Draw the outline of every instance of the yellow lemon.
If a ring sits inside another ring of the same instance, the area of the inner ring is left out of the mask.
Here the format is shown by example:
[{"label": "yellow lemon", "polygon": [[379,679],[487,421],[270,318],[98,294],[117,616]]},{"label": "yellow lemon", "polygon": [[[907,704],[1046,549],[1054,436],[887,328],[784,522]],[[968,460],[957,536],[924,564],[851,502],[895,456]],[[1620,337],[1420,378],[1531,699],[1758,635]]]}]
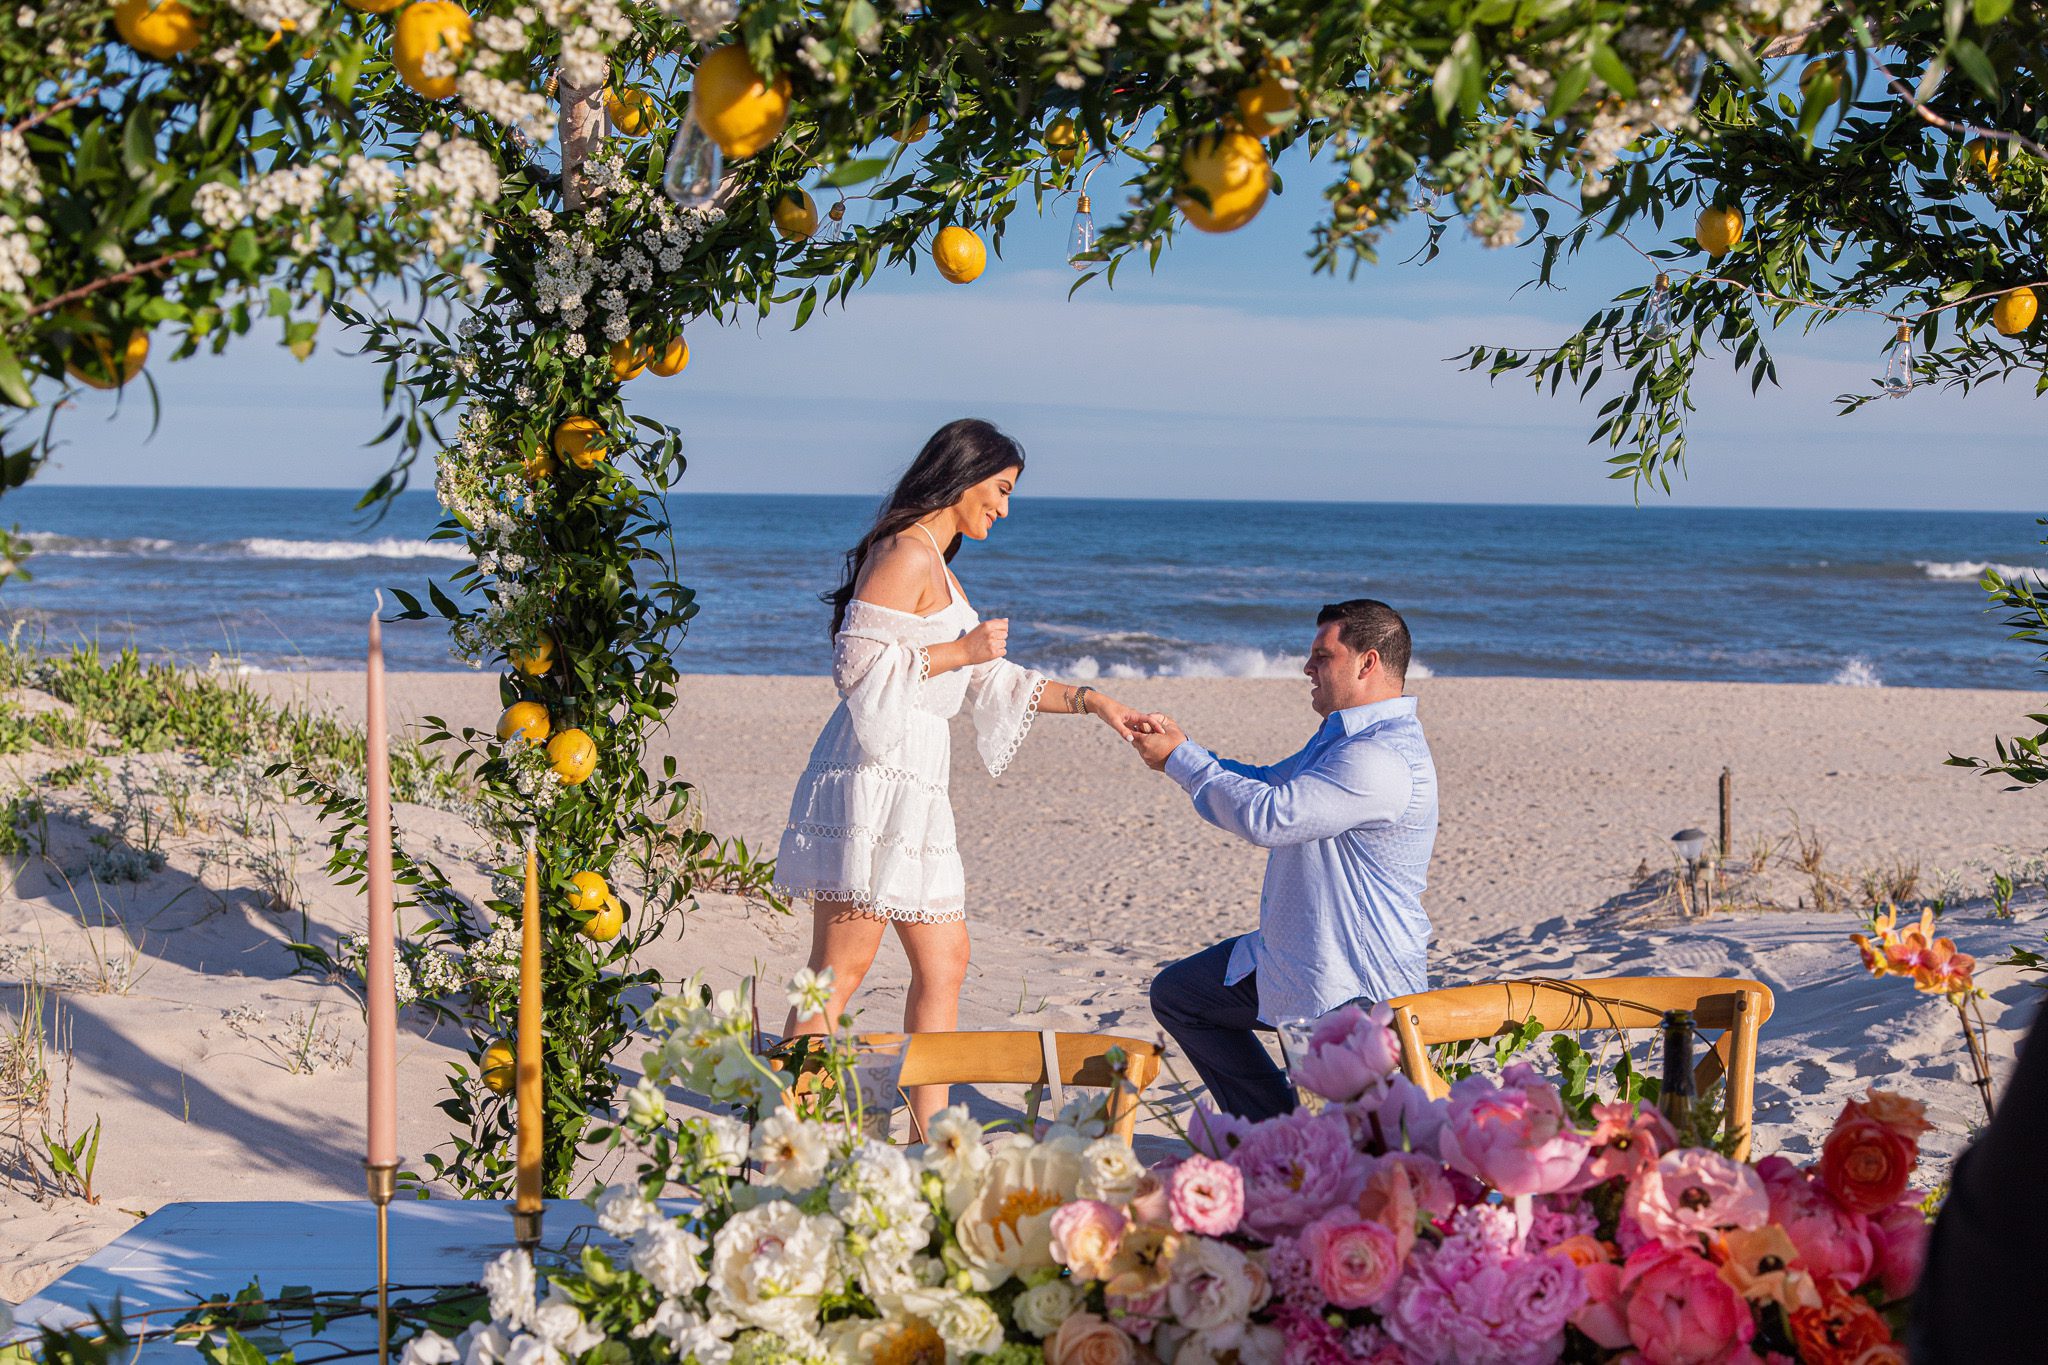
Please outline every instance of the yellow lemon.
[{"label": "yellow lemon", "polygon": [[596,942],[608,942],[616,938],[623,929],[624,919],[623,905],[614,897],[607,897],[605,905],[583,922],[578,931],[582,935]]},{"label": "yellow lemon", "polygon": [[919,115],[914,121],[901,124],[888,135],[901,145],[911,145],[920,141],[927,135],[930,125],[929,115]]},{"label": "yellow lemon", "polygon": [[1085,155],[1088,147],[1088,139],[1070,115],[1061,115],[1048,126],[1043,140],[1057,162],[1063,165],[1072,165],[1078,156]]},{"label": "yellow lemon", "polygon": [[1695,226],[1695,239],[1710,258],[1718,259],[1726,254],[1742,239],[1744,223],[1740,210],[1733,205],[1711,205],[1700,214]]},{"label": "yellow lemon", "polygon": [[608,348],[607,357],[612,371],[617,381],[624,382],[637,376],[645,369],[648,358],[644,349],[628,336],[615,342]]},{"label": "yellow lemon", "polygon": [[541,634],[529,648],[512,650],[510,656],[511,662],[518,671],[529,676],[540,677],[550,671],[554,663],[556,650],[553,638]]},{"label": "yellow lemon", "polygon": [[1207,195],[1206,205],[1187,193],[1176,194],[1176,203],[1194,227],[1212,234],[1237,230],[1257,215],[1267,198],[1272,180],[1270,163],[1260,141],[1246,132],[1232,129],[1205,136],[1189,144],[1182,153],[1182,183]]},{"label": "yellow lemon", "polygon": [[117,367],[110,345],[104,337],[91,337],[66,365],[66,371],[74,378],[94,388],[104,390],[123,386],[141,371],[149,353],[149,338],[146,332],[138,330],[130,333]]},{"label": "yellow lemon", "polygon": [[552,442],[555,455],[570,462],[580,469],[589,470],[606,458],[606,449],[601,439],[603,432],[601,425],[593,419],[578,415],[567,418],[554,429]]},{"label": "yellow lemon", "polygon": [[2002,164],[2002,155],[1998,140],[1980,137],[1971,140],[1964,149],[1965,168],[1988,179],[1996,179]]},{"label": "yellow lemon", "polygon": [[114,9],[115,26],[120,36],[132,49],[159,60],[170,60],[191,50],[200,42],[205,26],[182,0],[122,0]]},{"label": "yellow lemon", "polygon": [[2000,297],[1993,310],[1993,321],[1998,331],[2005,336],[2016,336],[2029,329],[2038,314],[2039,304],[2036,294],[2030,287],[2022,286],[2009,291]]},{"label": "yellow lemon", "polygon": [[575,889],[570,898],[570,908],[578,913],[587,914],[600,910],[610,898],[609,888],[603,876],[595,871],[583,870],[573,874],[570,880]]},{"label": "yellow lemon", "polygon": [[480,1076],[485,1087],[493,1093],[501,1095],[510,1093],[516,1085],[517,1061],[513,1046],[505,1039],[493,1041],[485,1050],[479,1062]]},{"label": "yellow lemon", "polygon": [[[437,100],[454,95],[457,81],[452,66],[471,40],[473,27],[470,15],[452,0],[413,0],[397,18],[392,45],[392,61],[405,83],[420,95]],[[424,69],[427,59],[436,54],[451,68],[444,74],[429,76]]]},{"label": "yellow lemon", "polygon": [[522,471],[528,482],[536,484],[542,480],[552,476],[556,469],[554,458],[545,447],[535,446],[522,457]]},{"label": "yellow lemon", "polygon": [[361,12],[376,14],[388,13],[398,8],[406,0],[344,0],[348,6]]},{"label": "yellow lemon", "polygon": [[687,366],[689,359],[689,348],[682,335],[677,335],[663,344],[658,352],[650,350],[649,370],[657,376],[670,377],[680,372]]},{"label": "yellow lemon", "polygon": [[987,256],[985,245],[975,232],[955,225],[940,229],[932,248],[932,258],[941,275],[954,284],[968,283],[979,277],[985,269]]},{"label": "yellow lemon", "polygon": [[772,213],[775,229],[785,240],[800,240],[809,238],[817,230],[819,218],[815,202],[806,191],[791,189],[783,192],[778,198]]},{"label": "yellow lemon", "polygon": [[657,125],[658,118],[649,93],[635,89],[623,91],[607,89],[604,99],[607,117],[614,131],[622,135],[635,137],[645,134]]},{"label": "yellow lemon", "polygon": [[777,73],[772,84],[761,80],[744,49],[737,45],[723,46],[706,55],[697,67],[691,94],[691,112],[705,133],[718,143],[726,158],[744,159],[773,143],[788,122],[791,86],[786,76]]},{"label": "yellow lemon", "polygon": [[1297,107],[1294,91],[1282,83],[1278,70],[1268,68],[1257,84],[1237,92],[1236,103],[1245,130],[1256,136],[1267,136],[1285,126],[1294,119]]},{"label": "yellow lemon", "polygon": [[517,737],[529,743],[539,743],[548,738],[551,726],[548,712],[540,702],[522,701],[512,705],[503,712],[497,726],[497,737],[502,741],[509,741]]},{"label": "yellow lemon", "polygon": [[597,751],[595,743],[584,730],[571,728],[554,735],[548,742],[547,754],[554,772],[565,785],[579,785],[591,775],[596,765]]}]

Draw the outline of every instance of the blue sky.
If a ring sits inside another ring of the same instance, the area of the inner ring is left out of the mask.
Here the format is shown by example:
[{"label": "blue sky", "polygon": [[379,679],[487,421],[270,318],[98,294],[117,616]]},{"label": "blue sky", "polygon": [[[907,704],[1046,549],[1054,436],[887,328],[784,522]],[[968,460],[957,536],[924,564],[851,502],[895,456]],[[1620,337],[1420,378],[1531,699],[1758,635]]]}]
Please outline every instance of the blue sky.
[{"label": "blue sky", "polygon": [[[1596,405],[1465,372],[1445,361],[1472,343],[1534,345],[1558,338],[1650,269],[1618,244],[1571,265],[1565,292],[1517,291],[1532,262],[1529,252],[1483,250],[1455,224],[1436,263],[1401,265],[1417,236],[1398,239],[1354,280],[1311,275],[1302,253],[1318,207],[1316,174],[1281,161],[1299,182],[1246,229],[1221,237],[1186,232],[1150,275],[1134,260],[1111,291],[1096,280],[1069,302],[1073,273],[1061,258],[1072,200],[1013,216],[1002,254],[972,286],[949,286],[932,271],[882,273],[847,305],[791,334],[785,321],[691,331],[692,363],[683,376],[635,380],[628,401],[684,431],[691,492],[879,493],[934,426],[959,415],[988,416],[1023,441],[1032,459],[1023,495],[1592,503],[1631,501],[1631,486],[1605,479],[1604,449],[1586,445]],[[2029,384],[1979,390],[1965,399],[1925,390],[1839,418],[1831,399],[1881,371],[1890,329],[1874,317],[1774,339],[1783,387],[1752,397],[1746,380],[1714,370],[1697,389],[1688,476],[1670,498],[1681,505],[2005,509],[2039,478],[2038,418]],[[262,329],[221,357],[152,366],[165,406],[153,438],[146,395],[89,396],[59,426],[67,444],[43,478],[49,483],[365,487],[386,460],[360,444],[379,430],[377,369],[340,353],[347,338],[330,322],[314,359],[299,365]]]}]

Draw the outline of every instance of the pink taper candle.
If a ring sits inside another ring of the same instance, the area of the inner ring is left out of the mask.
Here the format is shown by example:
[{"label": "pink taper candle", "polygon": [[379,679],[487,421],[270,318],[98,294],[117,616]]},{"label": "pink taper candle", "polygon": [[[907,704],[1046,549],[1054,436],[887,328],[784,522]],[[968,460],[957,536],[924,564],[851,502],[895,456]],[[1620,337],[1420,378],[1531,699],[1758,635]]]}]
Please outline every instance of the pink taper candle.
[{"label": "pink taper candle", "polygon": [[396,1009],[390,792],[384,673],[380,623],[374,611],[370,622],[367,657],[367,827],[368,948],[365,974],[368,1029],[368,1164],[396,1164]]}]

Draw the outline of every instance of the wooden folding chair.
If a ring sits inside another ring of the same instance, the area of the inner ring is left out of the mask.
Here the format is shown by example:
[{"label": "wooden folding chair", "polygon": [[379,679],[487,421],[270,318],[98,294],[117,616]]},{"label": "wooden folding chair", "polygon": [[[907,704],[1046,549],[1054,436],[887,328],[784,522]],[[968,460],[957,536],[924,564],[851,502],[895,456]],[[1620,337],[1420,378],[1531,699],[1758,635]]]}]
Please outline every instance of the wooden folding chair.
[{"label": "wooden folding chair", "polygon": [[1738,1158],[1746,1159],[1750,1145],[1758,1035],[1773,1009],[1773,993],[1762,983],[1749,979],[1641,976],[1569,980],[1543,979],[1483,983],[1407,995],[1389,1001],[1406,1076],[1436,1097],[1447,1093],[1448,1084],[1429,1063],[1427,1047],[1512,1033],[1533,1017],[1545,1032],[1656,1029],[1667,1010],[1690,1010],[1699,1029],[1723,1031],[1695,1068],[1695,1083],[1701,1090],[1725,1076],[1727,1127]]},{"label": "wooden folding chair", "polygon": [[[1065,1086],[1112,1089],[1107,1115],[1109,1130],[1129,1144],[1132,1139],[1142,1092],[1157,1078],[1161,1065],[1158,1048],[1153,1043],[1113,1035],[1044,1031],[935,1032],[910,1034],[898,1085],[1010,1084],[1044,1086],[1052,1115],[1063,1107]],[[859,1037],[861,1044],[901,1041],[903,1034],[872,1034]],[[1106,1056],[1113,1049],[1122,1049],[1125,1059],[1122,1077]]]}]

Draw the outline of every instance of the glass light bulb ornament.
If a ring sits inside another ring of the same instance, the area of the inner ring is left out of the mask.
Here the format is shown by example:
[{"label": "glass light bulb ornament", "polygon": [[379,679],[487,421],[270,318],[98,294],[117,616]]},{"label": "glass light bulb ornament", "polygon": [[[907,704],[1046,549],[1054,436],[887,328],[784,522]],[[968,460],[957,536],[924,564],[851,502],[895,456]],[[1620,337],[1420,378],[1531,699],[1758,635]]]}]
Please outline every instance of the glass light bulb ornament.
[{"label": "glass light bulb ornament", "polygon": [[1881,387],[1889,397],[1902,398],[1914,388],[1913,365],[1914,359],[1911,340],[1911,327],[1902,322],[1898,327],[1895,344],[1891,350],[1887,367],[1880,381]]},{"label": "glass light bulb ornament", "polygon": [[1659,272],[1646,306],[1644,330],[1645,339],[1653,343],[1663,343],[1673,335],[1672,299],[1668,274]]},{"label": "glass light bulb ornament", "polygon": [[841,240],[846,234],[846,205],[843,195],[827,211],[811,239],[814,243],[829,244]]},{"label": "glass light bulb ornament", "polygon": [[1092,215],[1092,204],[1088,195],[1082,194],[1079,198],[1076,212],[1070,225],[1066,246],[1068,261],[1077,270],[1085,271],[1092,268],[1097,262],[1078,259],[1094,250],[1099,240],[1099,234]]},{"label": "glass light bulb ornament", "polygon": [[662,186],[666,195],[682,209],[707,208],[716,198],[722,175],[722,160],[717,143],[701,128],[692,110],[681,119],[664,168]]}]

